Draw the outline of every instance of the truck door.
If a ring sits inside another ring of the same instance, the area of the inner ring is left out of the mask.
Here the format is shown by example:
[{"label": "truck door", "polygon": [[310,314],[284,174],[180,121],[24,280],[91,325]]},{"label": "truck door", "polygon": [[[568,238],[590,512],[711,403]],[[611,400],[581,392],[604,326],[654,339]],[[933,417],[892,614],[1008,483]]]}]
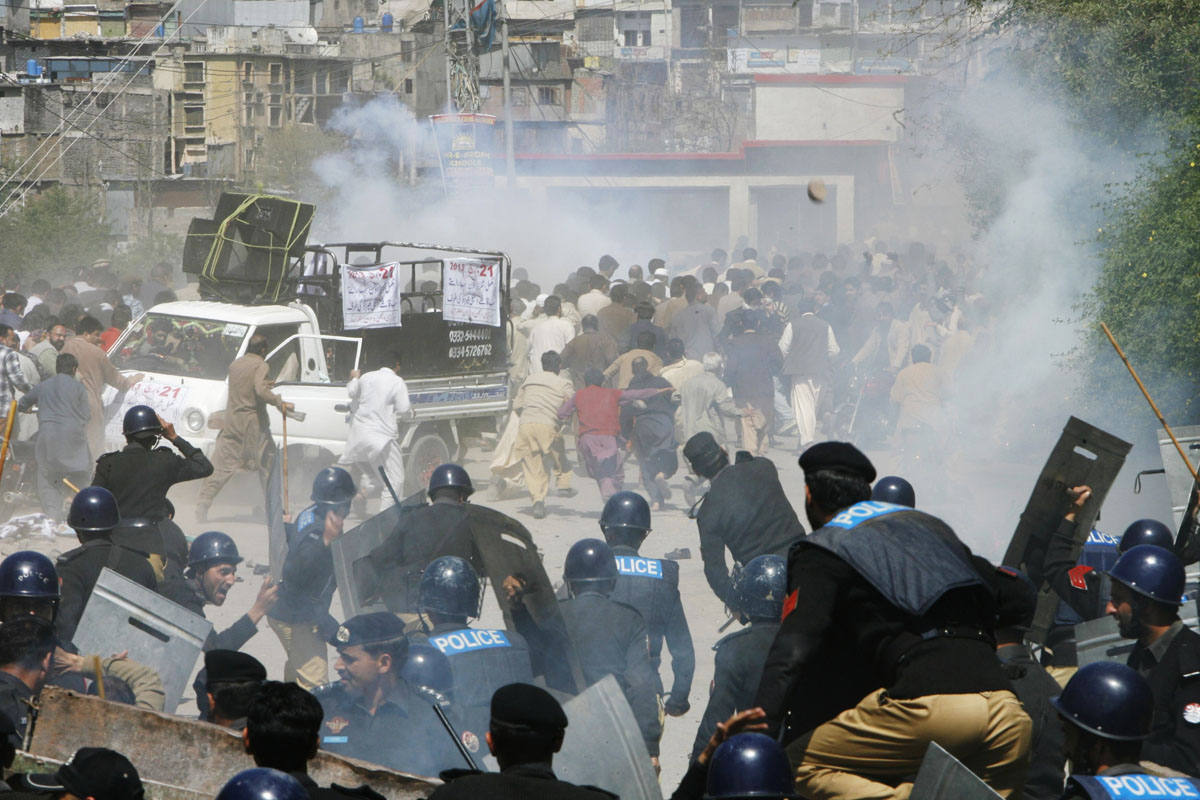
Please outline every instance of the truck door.
[{"label": "truck door", "polygon": [[[361,340],[357,338],[311,334],[294,334],[279,344],[266,356],[270,374],[280,374],[273,390],[305,416],[304,420],[288,419],[287,426],[289,457],[302,456],[304,468],[295,471],[289,487],[291,495],[303,491],[302,497],[308,497],[309,486],[298,486],[296,480],[332,463],[342,453],[349,428],[349,401],[346,387],[351,371],[358,368],[361,352]],[[283,424],[279,410],[272,407],[268,409],[272,433],[277,443],[283,445]],[[300,463],[293,460],[291,466],[300,467]]]}]

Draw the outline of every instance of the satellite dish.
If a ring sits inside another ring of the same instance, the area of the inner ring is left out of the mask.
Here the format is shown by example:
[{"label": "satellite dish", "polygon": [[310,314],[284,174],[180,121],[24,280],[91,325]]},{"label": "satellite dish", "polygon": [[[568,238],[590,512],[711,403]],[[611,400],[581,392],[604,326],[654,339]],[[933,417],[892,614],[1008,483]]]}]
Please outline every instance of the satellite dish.
[{"label": "satellite dish", "polygon": [[287,37],[291,42],[299,44],[313,45],[317,44],[319,39],[317,31],[314,27],[307,25],[306,21],[300,20],[293,20],[288,23],[284,30]]}]

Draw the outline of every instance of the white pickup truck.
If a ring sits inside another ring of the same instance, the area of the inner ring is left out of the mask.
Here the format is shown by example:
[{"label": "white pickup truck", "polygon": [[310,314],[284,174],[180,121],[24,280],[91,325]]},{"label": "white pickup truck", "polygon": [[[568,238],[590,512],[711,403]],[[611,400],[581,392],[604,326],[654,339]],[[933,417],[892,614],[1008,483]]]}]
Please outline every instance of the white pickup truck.
[{"label": "white pickup truck", "polygon": [[[126,374],[144,373],[144,378],[118,399],[110,388],[106,441],[110,450],[124,445],[120,422],[127,407],[140,403],[150,405],[192,443],[211,454],[226,404],[228,366],[244,352],[253,334],[267,336],[269,373],[278,394],[304,414],[304,420],[289,419],[287,425],[291,486],[299,502],[307,488],[308,477],[341,456],[349,426],[349,400],[346,388],[352,369],[375,369],[384,362],[383,351],[400,353],[414,414],[401,422],[402,443],[407,455],[405,485],[394,487],[404,497],[423,486],[431,469],[462,454],[466,437],[500,429],[509,411],[507,374],[508,340],[505,328],[445,322],[436,312],[440,290],[425,281],[424,291],[406,293],[402,327],[326,334],[318,321],[322,307],[337,299],[328,291],[319,297],[301,296],[285,304],[249,305],[208,301],[181,301],[155,305],[128,328],[109,351],[114,364]],[[440,269],[438,260],[423,259],[412,264],[416,280]],[[268,409],[276,443],[282,442],[283,422],[277,409]]]}]

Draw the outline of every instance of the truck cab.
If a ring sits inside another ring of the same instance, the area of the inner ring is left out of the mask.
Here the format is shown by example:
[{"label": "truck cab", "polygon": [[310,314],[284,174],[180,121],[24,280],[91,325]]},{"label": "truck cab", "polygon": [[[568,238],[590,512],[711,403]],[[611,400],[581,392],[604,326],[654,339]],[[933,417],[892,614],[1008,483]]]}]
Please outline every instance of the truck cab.
[{"label": "truck cab", "polygon": [[[413,246],[394,243],[345,243],[311,248],[305,262],[297,262],[295,290],[283,303],[245,304],[211,300],[171,302],[151,307],[120,336],[109,352],[114,365],[127,374],[144,373],[144,378],[121,396],[108,389],[106,443],[110,450],[124,446],[120,425],[126,409],[137,404],[148,404],[190,441],[211,455],[222,422],[227,398],[229,365],[244,353],[252,335],[268,337],[268,365],[275,392],[304,415],[287,421],[287,447],[294,476],[289,487],[297,503],[305,501],[310,475],[341,457],[349,429],[351,406],[346,386],[354,369],[371,370],[387,364],[392,353],[399,353],[413,408],[409,419],[398,420],[406,461],[405,483],[395,489],[407,496],[424,485],[433,467],[461,456],[467,437],[498,430],[509,409],[507,376],[509,343],[507,328],[445,321],[441,312],[444,260],[426,257],[402,262],[383,251]],[[391,263],[408,272],[402,294],[401,326],[342,331],[338,269],[352,257],[358,262]],[[268,411],[275,442],[283,444],[284,421],[273,406]],[[322,275],[303,265],[323,262]],[[507,260],[496,259],[507,275]],[[503,301],[507,309],[507,279]]]}]

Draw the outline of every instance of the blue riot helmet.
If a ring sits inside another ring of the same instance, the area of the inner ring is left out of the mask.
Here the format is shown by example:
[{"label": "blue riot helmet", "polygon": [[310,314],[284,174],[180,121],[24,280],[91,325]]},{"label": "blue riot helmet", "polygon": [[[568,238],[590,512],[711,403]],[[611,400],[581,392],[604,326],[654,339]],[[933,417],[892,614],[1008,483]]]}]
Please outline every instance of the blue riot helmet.
[{"label": "blue riot helmet", "polygon": [[49,558],[37,551],[19,551],[4,558],[0,565],[0,623],[29,614],[39,615],[52,621],[56,615],[60,598],[60,585],[56,569]]},{"label": "blue riot helmet", "polygon": [[738,572],[732,588],[736,611],[753,620],[768,620],[779,621],[786,592],[787,572],[784,557],[772,554],[757,556]]},{"label": "blue riot helmet", "polygon": [[424,695],[432,702],[445,706],[453,700],[453,677],[449,658],[436,647],[424,641],[410,643],[407,660],[401,670],[401,677],[415,690]]},{"label": "blue riot helmet", "polygon": [[258,767],[241,771],[228,781],[216,796],[216,800],[309,800],[308,792],[298,780],[287,774],[274,769]]},{"label": "blue riot helmet", "polygon": [[599,522],[602,531],[623,530],[643,535],[651,530],[651,513],[647,501],[637,493],[630,491],[621,491],[612,495],[605,503]]},{"label": "blue riot helmet", "polygon": [[872,488],[871,500],[915,508],[915,491],[911,484],[903,478],[896,476],[885,476],[877,481]]},{"label": "blue riot helmet", "polygon": [[482,585],[477,574],[469,562],[457,556],[443,556],[434,560],[425,568],[418,585],[418,608],[423,611],[431,611],[450,617],[475,618],[479,616],[482,602]]},{"label": "blue riot helmet", "polygon": [[132,437],[139,434],[150,433],[157,436],[162,434],[163,428],[155,411],[147,405],[135,405],[126,412],[123,419],[122,429],[124,437]]},{"label": "blue riot helmet", "polygon": [[187,568],[193,571],[202,571],[212,564],[225,563],[236,565],[243,561],[233,539],[225,533],[217,531],[208,531],[197,536],[189,548]]},{"label": "blue riot helmet", "polygon": [[583,590],[595,590],[607,596],[614,589],[618,573],[614,554],[608,544],[596,538],[587,538],[576,542],[570,549],[566,557],[564,568],[564,580],[569,584],[573,595]]},{"label": "blue riot helmet", "polygon": [[435,468],[431,473],[428,488],[428,494],[432,498],[438,489],[451,488],[457,490],[460,495],[464,499],[472,494],[474,490],[470,477],[464,468],[459,465],[451,463],[446,463]]},{"label": "blue riot helmet", "polygon": [[341,467],[331,466],[321,470],[314,479],[311,498],[314,502],[324,505],[341,505],[351,503],[357,491],[353,480],[349,473]]},{"label": "blue riot helmet", "polygon": [[1173,551],[1175,537],[1166,525],[1154,519],[1139,519],[1128,526],[1120,539],[1118,547],[1119,551],[1123,553],[1138,545],[1154,545]]},{"label": "blue riot helmet", "polygon": [[120,516],[116,500],[108,490],[102,487],[90,486],[79,491],[72,501],[67,522],[70,527],[80,534],[102,534],[112,532],[120,523]]},{"label": "blue riot helmet", "polygon": [[1138,672],[1123,664],[1102,661],[1084,665],[1069,681],[1061,694],[1051,699],[1051,703],[1067,721],[1087,732],[1106,739],[1129,741],[1144,739],[1150,734],[1154,707],[1153,693],[1147,681]]},{"label": "blue riot helmet", "polygon": [[1177,606],[1182,605],[1185,588],[1185,571],[1181,561],[1171,551],[1152,545],[1137,545],[1123,553],[1109,573],[1112,579],[1139,594],[1156,602]]},{"label": "blue riot helmet", "polygon": [[717,748],[709,763],[705,800],[738,800],[742,798],[794,798],[794,779],[786,752],[780,744],[769,736],[759,733],[749,732],[735,735],[724,742]]}]

